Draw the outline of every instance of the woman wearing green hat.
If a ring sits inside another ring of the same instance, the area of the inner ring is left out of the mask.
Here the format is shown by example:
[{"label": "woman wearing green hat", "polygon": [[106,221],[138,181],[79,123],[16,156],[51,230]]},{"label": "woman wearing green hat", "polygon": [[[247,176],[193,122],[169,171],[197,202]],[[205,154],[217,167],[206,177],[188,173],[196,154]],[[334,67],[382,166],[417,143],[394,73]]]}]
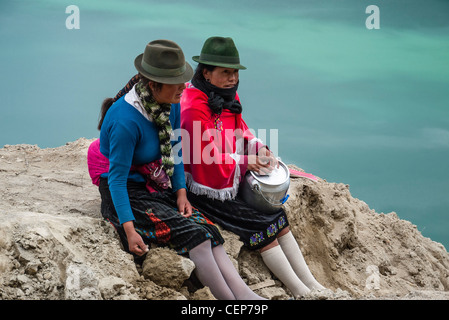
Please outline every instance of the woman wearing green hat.
[{"label": "woman wearing green hat", "polygon": [[147,45],[143,54],[136,57],[134,64],[139,73],[128,84],[114,99],[106,99],[103,104],[99,126],[101,130],[100,139],[91,144],[88,153],[88,168],[94,184],[98,185],[102,200],[101,209],[103,217],[113,224],[118,232],[125,249],[137,258],[149,251],[148,244],[153,243],[163,246],[168,246],[181,254],[187,254],[196,266],[195,272],[202,283],[210,288],[213,295],[218,299],[260,299],[244,283],[223,248],[223,238],[215,225],[190,205],[187,199],[184,171],[182,160],[182,150],[177,154],[173,155],[176,145],[180,143],[180,138],[172,142],[173,131],[180,128],[180,98],[185,86],[185,82],[190,80],[193,74],[191,66],[186,62],[181,48],[174,42],[167,40],[154,40]]},{"label": "woman wearing green hat", "polygon": [[[191,152],[184,154],[186,180],[189,191],[188,196],[193,205],[214,222],[238,235],[249,250],[260,250],[262,258],[271,271],[288,287],[295,297],[306,294],[312,289],[325,289],[316,280],[307,266],[297,243],[288,227],[288,220],[283,208],[271,215],[261,213],[247,205],[238,195],[239,185],[247,170],[263,173],[270,172],[278,162],[266,145],[252,135],[242,117],[242,107],[237,91],[239,83],[239,70],[247,69],[240,63],[239,53],[232,38],[212,37],[205,41],[200,55],[191,58],[199,63],[191,82],[184,91],[181,101],[181,127],[189,133],[190,139],[183,140],[183,148]],[[239,133],[230,135],[226,132]]]}]

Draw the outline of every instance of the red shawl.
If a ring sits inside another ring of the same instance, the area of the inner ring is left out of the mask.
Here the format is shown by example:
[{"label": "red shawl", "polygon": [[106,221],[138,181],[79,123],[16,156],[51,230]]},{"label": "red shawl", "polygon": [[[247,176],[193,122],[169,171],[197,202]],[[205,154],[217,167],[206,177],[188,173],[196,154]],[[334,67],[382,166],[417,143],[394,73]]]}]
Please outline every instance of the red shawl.
[{"label": "red shawl", "polygon": [[[248,161],[248,154],[255,154],[264,145],[251,132],[240,114],[236,114],[224,109],[219,116],[213,113],[208,106],[208,96],[188,82],[181,99],[181,129],[188,131],[183,133],[183,156],[187,185],[190,191],[196,194],[208,196],[215,199],[226,200],[235,198],[238,191],[238,186],[247,169]],[[237,94],[235,98],[240,101]]]}]

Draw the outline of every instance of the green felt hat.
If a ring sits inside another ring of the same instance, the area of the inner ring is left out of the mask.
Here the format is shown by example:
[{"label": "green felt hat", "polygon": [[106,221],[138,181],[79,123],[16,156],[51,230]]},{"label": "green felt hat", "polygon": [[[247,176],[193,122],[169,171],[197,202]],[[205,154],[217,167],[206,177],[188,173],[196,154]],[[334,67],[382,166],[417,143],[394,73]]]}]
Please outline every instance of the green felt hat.
[{"label": "green felt hat", "polygon": [[156,40],[147,44],[144,52],[135,58],[134,64],[137,70],[145,77],[156,82],[170,84],[178,84],[187,82],[193,77],[193,69],[186,61],[182,50],[175,42],[168,40]]},{"label": "green felt hat", "polygon": [[199,63],[216,66],[228,68],[241,69],[247,69],[240,64],[240,60],[238,51],[231,37],[218,37],[214,36],[207,39],[204,44],[200,55],[192,57],[194,61]]}]

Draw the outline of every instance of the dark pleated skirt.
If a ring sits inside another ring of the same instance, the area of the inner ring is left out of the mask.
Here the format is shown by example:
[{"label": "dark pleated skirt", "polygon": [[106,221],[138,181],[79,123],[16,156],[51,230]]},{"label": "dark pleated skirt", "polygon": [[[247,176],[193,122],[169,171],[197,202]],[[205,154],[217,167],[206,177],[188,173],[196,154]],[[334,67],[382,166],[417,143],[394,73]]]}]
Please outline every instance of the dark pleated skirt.
[{"label": "dark pleated skirt", "polygon": [[[130,203],[135,218],[134,225],[136,230],[142,237],[143,241],[147,244],[153,243],[160,246],[167,246],[175,250],[180,254],[185,254],[201,243],[209,239],[213,246],[225,243],[217,227],[207,218],[196,209],[190,218],[185,218],[178,213],[176,200],[176,195],[171,190],[151,193],[146,189],[145,183],[138,183],[129,181],[127,186]],[[129,252],[128,244],[125,231],[119,221],[110,193],[107,179],[101,177],[99,188],[102,200],[101,207],[102,216],[114,226],[118,233],[125,251]]]},{"label": "dark pleated skirt", "polygon": [[198,195],[188,192],[188,198],[191,203],[195,207],[213,222],[227,230],[239,235],[240,239],[248,249],[253,250],[259,249],[273,242],[280,231],[289,225],[285,211],[281,208],[276,212],[272,214],[261,213],[251,207],[243,200],[238,196],[233,200],[228,200],[224,201],[212,199],[204,195]]}]

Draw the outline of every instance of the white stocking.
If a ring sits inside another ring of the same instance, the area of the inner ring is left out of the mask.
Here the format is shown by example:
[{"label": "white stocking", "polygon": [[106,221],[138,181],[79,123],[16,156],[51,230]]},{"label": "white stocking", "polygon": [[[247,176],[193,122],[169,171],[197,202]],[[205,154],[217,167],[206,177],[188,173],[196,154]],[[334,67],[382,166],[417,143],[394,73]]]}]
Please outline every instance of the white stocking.
[{"label": "white stocking", "polygon": [[310,292],[309,288],[305,286],[302,282],[297,276],[291,266],[287,258],[279,245],[278,245],[262,252],[261,253],[262,258],[264,262],[267,266],[280,281],[291,291],[295,298],[306,294]]},{"label": "white stocking", "polygon": [[240,276],[236,269],[232,263],[222,245],[220,245],[213,248],[212,251],[216,262],[226,282],[237,300],[259,300],[264,299],[253,292],[246,284]]},{"label": "white stocking", "polygon": [[310,289],[325,289],[314,277],[308,267],[305,261],[298,244],[290,230],[289,232],[282,236],[277,238],[280,245],[289,262],[296,274],[303,283]]},{"label": "white stocking", "polygon": [[189,251],[189,258],[196,264],[195,272],[198,278],[203,285],[209,287],[214,297],[220,300],[235,300],[235,297],[225,280],[215,260],[212,250],[210,240],[208,240],[203,242]]}]

